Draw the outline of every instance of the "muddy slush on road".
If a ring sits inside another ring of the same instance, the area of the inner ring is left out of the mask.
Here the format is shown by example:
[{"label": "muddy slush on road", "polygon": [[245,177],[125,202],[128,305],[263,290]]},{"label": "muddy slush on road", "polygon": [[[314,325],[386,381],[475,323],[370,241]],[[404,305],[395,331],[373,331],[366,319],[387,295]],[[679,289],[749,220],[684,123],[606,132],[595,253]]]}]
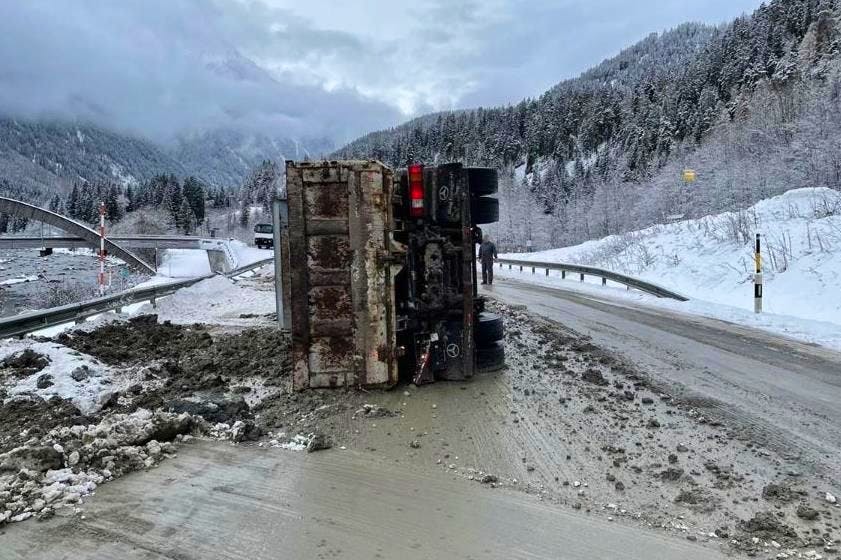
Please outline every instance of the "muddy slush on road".
[{"label": "muddy slush on road", "polygon": [[[838,510],[815,493],[810,473],[799,472],[797,458],[782,456],[752,440],[739,427],[724,424],[705,403],[686,402],[649,382],[645,375],[578,334],[516,308],[495,303],[492,309],[505,318],[509,362],[504,370],[476,375],[472,380],[423,386],[403,385],[392,391],[346,389],[291,391],[288,337],[274,329],[221,330],[210,325],[173,325],[146,315],[60,336],[49,342],[96,360],[116,379],[126,372],[125,389],[103,396],[100,409],[85,414],[65,399],[17,393],[0,408],[0,490],[5,522],[84,515],[85,502],[98,485],[171,459],[197,438],[223,439],[277,453],[295,449],[357,450],[377,462],[402,465],[410,479],[413,473],[432,473],[481,487],[526,493],[535,500],[600,520],[672,534],[699,544],[759,557],[803,556],[812,550],[831,555],[837,535]],[[4,392],[23,378],[41,375],[45,359],[22,351],[2,361]],[[14,538],[14,525],[0,525],[5,538]]]}]

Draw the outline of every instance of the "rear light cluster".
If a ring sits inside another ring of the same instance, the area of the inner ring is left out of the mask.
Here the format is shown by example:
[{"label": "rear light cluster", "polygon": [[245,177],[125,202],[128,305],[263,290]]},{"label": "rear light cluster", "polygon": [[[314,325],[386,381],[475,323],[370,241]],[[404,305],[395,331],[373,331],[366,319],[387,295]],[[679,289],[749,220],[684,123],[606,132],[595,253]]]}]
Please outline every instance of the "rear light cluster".
[{"label": "rear light cluster", "polygon": [[417,164],[408,165],[409,203],[410,201],[410,216],[413,218],[423,218],[425,214],[424,170],[423,165]]}]

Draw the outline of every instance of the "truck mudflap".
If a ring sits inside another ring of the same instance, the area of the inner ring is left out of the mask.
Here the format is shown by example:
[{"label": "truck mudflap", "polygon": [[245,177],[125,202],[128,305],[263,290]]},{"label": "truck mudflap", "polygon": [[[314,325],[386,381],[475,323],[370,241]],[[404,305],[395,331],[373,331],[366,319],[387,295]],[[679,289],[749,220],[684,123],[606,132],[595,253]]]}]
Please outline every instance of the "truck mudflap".
[{"label": "truck mudflap", "polygon": [[396,329],[394,278],[401,268],[400,259],[394,257],[401,249],[392,241],[393,219],[391,202],[394,189],[392,171],[378,162],[355,161],[349,162],[287,163],[287,191],[289,210],[289,247],[287,272],[292,294],[307,294],[290,301],[294,389],[299,390],[310,388],[346,386],[392,386],[397,382]]}]

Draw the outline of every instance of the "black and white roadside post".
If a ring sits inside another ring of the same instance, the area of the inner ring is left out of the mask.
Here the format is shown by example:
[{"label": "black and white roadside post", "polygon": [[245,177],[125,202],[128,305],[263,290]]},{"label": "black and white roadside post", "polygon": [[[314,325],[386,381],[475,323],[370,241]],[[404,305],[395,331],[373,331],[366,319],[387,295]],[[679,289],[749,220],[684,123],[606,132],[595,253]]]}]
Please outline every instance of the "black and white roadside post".
[{"label": "black and white roadside post", "polygon": [[761,234],[756,234],[755,251],[755,264],[754,287],[754,291],[755,313],[762,313],[763,282],[761,252]]},{"label": "black and white roadside post", "polygon": [[287,200],[276,196],[273,201],[272,208],[273,230],[274,267],[275,277],[275,286],[276,308],[277,320],[279,328],[286,328],[284,315],[285,315],[283,299],[282,260],[282,228],[286,226],[287,221],[288,211]]}]

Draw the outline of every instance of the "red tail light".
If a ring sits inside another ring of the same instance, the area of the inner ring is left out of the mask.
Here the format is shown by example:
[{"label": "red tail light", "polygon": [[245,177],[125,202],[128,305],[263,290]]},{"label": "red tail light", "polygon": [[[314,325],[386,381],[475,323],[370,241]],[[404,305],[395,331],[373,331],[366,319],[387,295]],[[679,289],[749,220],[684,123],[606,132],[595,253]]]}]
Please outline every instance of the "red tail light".
[{"label": "red tail light", "polygon": [[423,176],[423,165],[417,164],[413,164],[408,167],[409,196],[410,208],[410,216],[413,218],[422,218],[425,214],[425,198]]}]

